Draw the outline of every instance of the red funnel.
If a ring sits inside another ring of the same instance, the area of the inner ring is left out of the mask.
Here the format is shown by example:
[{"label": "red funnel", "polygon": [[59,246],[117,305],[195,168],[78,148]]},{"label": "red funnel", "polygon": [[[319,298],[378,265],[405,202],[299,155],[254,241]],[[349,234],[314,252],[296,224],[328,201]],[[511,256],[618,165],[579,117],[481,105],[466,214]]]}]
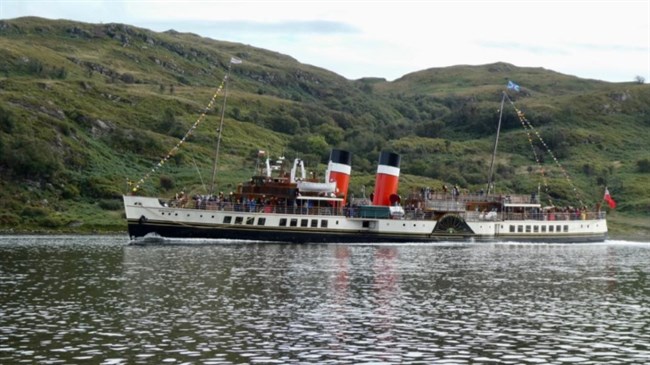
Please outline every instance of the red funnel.
[{"label": "red funnel", "polygon": [[343,196],[343,206],[346,202],[351,171],[351,153],[347,151],[335,149],[332,149],[330,155],[330,159],[326,173],[327,182],[334,182],[335,180],[338,194]]},{"label": "red funnel", "polygon": [[383,151],[380,155],[379,162],[377,170],[375,187],[373,199],[373,205],[391,206],[391,195],[397,195],[400,169],[399,170],[400,160],[400,155],[390,152]]}]

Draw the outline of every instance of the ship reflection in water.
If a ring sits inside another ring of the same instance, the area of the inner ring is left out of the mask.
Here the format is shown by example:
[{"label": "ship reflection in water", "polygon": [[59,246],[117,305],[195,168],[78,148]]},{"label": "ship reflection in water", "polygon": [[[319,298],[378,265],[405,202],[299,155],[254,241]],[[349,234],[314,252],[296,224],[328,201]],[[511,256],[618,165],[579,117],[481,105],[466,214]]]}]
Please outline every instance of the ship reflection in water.
[{"label": "ship reflection in water", "polygon": [[0,363],[95,363],[99,364],[202,363],[208,364],[255,363],[650,363],[650,314],[647,308],[650,243],[612,242],[584,245],[507,244],[325,245],[239,244],[126,247],[124,237],[71,236],[67,237],[0,237]]}]

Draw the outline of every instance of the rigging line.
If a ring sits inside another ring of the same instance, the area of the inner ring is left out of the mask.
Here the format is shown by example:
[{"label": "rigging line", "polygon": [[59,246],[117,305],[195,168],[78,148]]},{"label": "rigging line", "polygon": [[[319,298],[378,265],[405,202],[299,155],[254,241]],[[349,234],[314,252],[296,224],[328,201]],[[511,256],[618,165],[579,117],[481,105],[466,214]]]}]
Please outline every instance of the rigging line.
[{"label": "rigging line", "polygon": [[577,195],[575,187],[572,182],[567,173],[559,162],[555,157],[550,148],[546,144],[541,136],[533,126],[531,122],[525,117],[524,113],[519,110],[514,104],[511,100],[509,100],[513,107],[516,111],[523,128],[527,131],[528,136],[530,145],[537,162],[542,172],[542,176],[545,189],[545,192],[549,198],[550,202],[552,204],[552,198],[550,195],[549,188],[540,159],[535,151],[530,131],[532,131],[536,136],[554,160],[561,170],[569,183],[572,186],[577,199],[582,203],[581,198]]},{"label": "rigging line", "polygon": [[193,164],[199,176],[201,183],[206,194],[207,194],[207,190],[206,185],[205,185],[203,180],[202,177],[200,170],[197,165],[193,156],[191,156]]},{"label": "rigging line", "polygon": [[508,96],[508,100],[515,110],[522,123],[526,123],[533,132],[549,154],[553,159],[556,165],[559,167],[565,178],[571,187],[577,200],[579,201],[582,207],[586,206],[580,196],[578,191],[576,187],[573,183],[567,170],[561,165],[559,161],[539,133],[527,119],[524,114],[524,113],[519,110],[511,99]]},{"label": "rigging line", "polygon": [[521,112],[517,111],[517,114],[521,124],[527,134],[529,144],[541,174],[542,182],[544,186],[544,190],[548,197],[552,206],[554,201],[550,195],[549,188],[545,171],[540,158],[538,154],[535,149],[533,140],[531,135],[531,131],[534,132],[534,130],[532,126]]},{"label": "rigging line", "polygon": [[142,184],[150,178],[150,176],[166,163],[168,159],[175,155],[176,153],[182,145],[204,119],[208,111],[211,110],[218,95],[220,94],[226,80],[226,75],[213,95],[211,99],[205,108],[193,125],[172,149],[168,153],[165,157],[139,180],[132,189],[132,193],[135,194],[140,188]]},{"label": "rigging line", "polygon": [[542,182],[544,186],[544,190],[548,197],[552,206],[552,198],[550,195],[546,174],[539,155],[535,149],[534,143],[531,135],[531,131],[536,132],[532,125],[525,117],[523,113],[515,107],[512,101],[505,92],[504,92],[504,98],[508,97],[508,100],[515,110],[517,114],[519,120],[523,128],[526,132],[529,144],[532,152],[541,174]]}]

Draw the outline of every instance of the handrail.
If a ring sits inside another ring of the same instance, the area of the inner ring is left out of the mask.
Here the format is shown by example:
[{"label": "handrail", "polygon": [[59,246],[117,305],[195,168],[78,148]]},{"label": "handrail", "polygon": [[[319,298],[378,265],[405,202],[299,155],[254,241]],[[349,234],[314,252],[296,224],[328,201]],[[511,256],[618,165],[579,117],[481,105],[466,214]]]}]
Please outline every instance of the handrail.
[{"label": "handrail", "polygon": [[[360,217],[361,208],[355,207],[338,208],[334,207],[315,207],[249,203],[245,204],[234,204],[227,201],[194,201],[184,206],[169,204],[170,208],[192,209],[214,211],[243,212],[263,214],[273,213],[278,214],[330,216],[336,215],[358,218],[376,219],[382,217]],[[457,202],[450,201],[447,206],[452,209],[442,210],[448,214],[454,214],[468,222],[487,221],[501,222],[526,220],[535,221],[595,220],[605,219],[607,213],[603,211],[546,212],[526,212],[522,213],[504,212],[491,212],[465,211],[462,204],[454,206]],[[427,220],[433,220],[437,217],[433,210],[412,209],[407,207],[404,211],[404,216],[394,219]]]}]

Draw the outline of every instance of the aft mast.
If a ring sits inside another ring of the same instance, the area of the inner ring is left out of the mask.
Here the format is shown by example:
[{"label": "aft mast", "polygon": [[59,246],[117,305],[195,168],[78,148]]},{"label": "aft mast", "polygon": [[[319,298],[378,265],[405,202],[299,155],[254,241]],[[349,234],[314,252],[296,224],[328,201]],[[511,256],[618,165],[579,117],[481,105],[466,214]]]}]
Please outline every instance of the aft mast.
[{"label": "aft mast", "polygon": [[230,75],[232,64],[239,64],[243,62],[239,59],[231,56],[227,74],[225,78],[224,98],[221,113],[220,123],[218,131],[217,141],[214,161],[213,164],[212,179],[209,194],[214,196],[217,169],[219,157],[220,145],[222,137],[223,125],[224,123],[225,111],[228,93],[228,82]]},{"label": "aft mast", "polygon": [[487,184],[486,193],[488,195],[490,194],[493,183],[493,171],[494,165],[498,144],[500,133],[502,119],[504,104],[506,96],[505,90],[502,93],[502,98],[500,107],[500,111],[497,130],[491,162],[488,176],[488,180]]}]

